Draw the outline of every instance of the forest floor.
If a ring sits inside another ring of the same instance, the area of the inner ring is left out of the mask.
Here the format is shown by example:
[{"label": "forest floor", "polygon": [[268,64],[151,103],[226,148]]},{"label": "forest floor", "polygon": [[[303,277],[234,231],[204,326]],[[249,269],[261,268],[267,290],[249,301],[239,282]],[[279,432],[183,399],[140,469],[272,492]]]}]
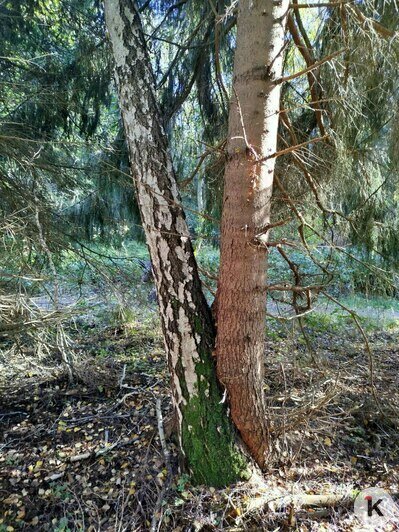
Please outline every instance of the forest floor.
[{"label": "forest floor", "polygon": [[398,387],[399,383],[399,324],[394,313],[383,323],[380,316],[373,323],[368,312],[363,322],[371,351],[367,350],[363,336],[344,315],[324,305],[320,312],[308,316],[304,325],[305,336],[293,323],[269,323],[265,359],[266,376],[265,387],[273,425],[274,457],[267,475],[254,471],[251,479],[225,489],[213,489],[191,485],[187,476],[178,474],[175,445],[170,437],[167,443],[172,457],[173,477],[168,474],[159,438],[157,415],[161,403],[166,432],[169,426],[170,404],[167,371],[160,331],[155,312],[137,313],[121,327],[90,313],[68,332],[75,355],[75,383],[69,384],[65,369],[45,359],[39,361],[27,355],[15,354],[0,361],[0,532],[23,530],[64,532],[82,530],[89,532],[163,530],[167,531],[258,530],[362,530],[346,501],[329,507],[307,507],[298,500],[299,496],[314,494],[335,495],[349,501],[358,490],[377,485],[395,494],[399,491]]}]

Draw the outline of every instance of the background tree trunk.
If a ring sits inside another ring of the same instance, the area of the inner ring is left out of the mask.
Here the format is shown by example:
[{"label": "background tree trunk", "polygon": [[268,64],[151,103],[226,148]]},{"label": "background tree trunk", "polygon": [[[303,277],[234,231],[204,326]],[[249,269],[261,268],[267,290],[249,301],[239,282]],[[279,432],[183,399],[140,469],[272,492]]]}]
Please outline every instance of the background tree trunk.
[{"label": "background tree trunk", "polygon": [[270,220],[270,208],[275,158],[263,159],[274,154],[276,150],[280,93],[280,85],[274,82],[281,76],[283,57],[285,24],[289,4],[289,0],[240,0],[237,27],[237,43],[234,67],[233,94],[231,99],[227,150],[228,154],[225,177],[221,237],[221,263],[217,296],[217,364],[219,381],[227,388],[233,419],[252,455],[261,467],[265,467],[268,448],[268,428],[263,386],[266,304],[266,257],[267,225]]},{"label": "background tree trunk", "polygon": [[153,74],[143,35],[137,8],[131,0],[105,0],[106,22],[114,54],[117,85],[134,181],[144,229],[153,267],[170,373],[173,398],[178,421],[180,447],[194,481],[219,486],[235,481],[244,470],[244,461],[234,446],[234,433],[222,402],[212,355],[215,333],[211,313],[203,294],[187,226],[181,205],[171,161],[155,95]]}]

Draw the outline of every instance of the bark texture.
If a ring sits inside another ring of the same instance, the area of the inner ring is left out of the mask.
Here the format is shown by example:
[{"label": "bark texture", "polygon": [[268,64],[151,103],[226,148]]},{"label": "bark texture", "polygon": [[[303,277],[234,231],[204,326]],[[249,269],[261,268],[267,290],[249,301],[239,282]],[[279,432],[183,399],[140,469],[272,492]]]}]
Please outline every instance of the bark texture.
[{"label": "bark texture", "polygon": [[153,267],[170,373],[174,405],[178,420],[180,445],[187,466],[195,482],[221,486],[237,480],[244,470],[244,463],[234,444],[234,432],[226,414],[225,405],[221,403],[221,392],[218,386],[212,353],[215,332],[210,310],[203,294],[187,226],[181,205],[171,161],[155,95],[153,75],[136,5],[132,0],[105,0],[106,23],[112,45],[115,62],[116,81],[134,181],[144,229]]},{"label": "bark texture", "polygon": [[240,0],[237,27],[237,43],[234,67],[233,92],[230,106],[229,125],[221,233],[221,264],[217,296],[217,366],[219,380],[227,389],[231,410],[231,416],[250,452],[260,466],[265,468],[268,451],[268,426],[263,387],[266,304],[266,255],[267,227],[270,221],[270,207],[277,140],[280,94],[280,84],[275,82],[281,77],[284,45],[284,36],[289,0]]}]

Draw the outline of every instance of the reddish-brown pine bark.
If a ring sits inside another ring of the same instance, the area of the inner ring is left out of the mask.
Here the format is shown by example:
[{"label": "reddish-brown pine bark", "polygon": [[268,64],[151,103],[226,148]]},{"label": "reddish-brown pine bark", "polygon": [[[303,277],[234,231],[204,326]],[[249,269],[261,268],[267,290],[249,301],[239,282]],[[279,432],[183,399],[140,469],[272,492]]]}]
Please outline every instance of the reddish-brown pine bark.
[{"label": "reddish-brown pine bark", "polygon": [[276,151],[280,93],[280,84],[274,82],[281,77],[286,19],[289,5],[289,0],[240,0],[237,27],[237,43],[234,68],[233,91],[230,108],[229,125],[221,233],[221,261],[217,297],[217,367],[219,380],[227,390],[233,420],[252,455],[261,467],[265,467],[269,448],[267,414],[263,391],[266,302],[266,257],[267,225],[270,220],[270,206],[275,160],[272,156]]}]

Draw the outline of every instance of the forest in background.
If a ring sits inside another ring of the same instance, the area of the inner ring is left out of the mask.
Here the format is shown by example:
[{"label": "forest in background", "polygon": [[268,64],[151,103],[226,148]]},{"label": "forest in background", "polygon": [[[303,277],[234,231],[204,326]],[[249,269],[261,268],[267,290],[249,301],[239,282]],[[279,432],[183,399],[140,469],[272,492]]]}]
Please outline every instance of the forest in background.
[{"label": "forest in background", "polygon": [[[398,259],[398,8],[394,0],[290,4],[284,37],[274,177],[271,199],[271,219],[263,225],[267,240],[267,304],[261,346],[265,374],[262,380],[273,457],[263,475],[241,448],[249,469],[218,483],[194,465],[184,468],[169,383],[170,378],[164,343],[165,328],[159,313],[156,287],[163,298],[169,292],[153,273],[132,168],[114,69],[116,48],[101,2],[81,0],[6,0],[0,4],[0,396],[0,530],[177,530],[357,530],[351,506],[357,490],[376,485],[398,493]],[[248,157],[254,156],[246,138],[246,117],[233,86],[238,3],[227,0],[149,1],[136,3],[156,98],[156,108],[168,146],[206,301],[212,308],[218,288],[223,190],[230,159],[228,130],[233,108],[241,118]],[[144,147],[137,143],[133,166],[148,158]],[[146,110],[146,83],[136,89]],[[222,389],[214,402],[224,411],[226,399]],[[147,79],[138,67],[137,79]]]}]

